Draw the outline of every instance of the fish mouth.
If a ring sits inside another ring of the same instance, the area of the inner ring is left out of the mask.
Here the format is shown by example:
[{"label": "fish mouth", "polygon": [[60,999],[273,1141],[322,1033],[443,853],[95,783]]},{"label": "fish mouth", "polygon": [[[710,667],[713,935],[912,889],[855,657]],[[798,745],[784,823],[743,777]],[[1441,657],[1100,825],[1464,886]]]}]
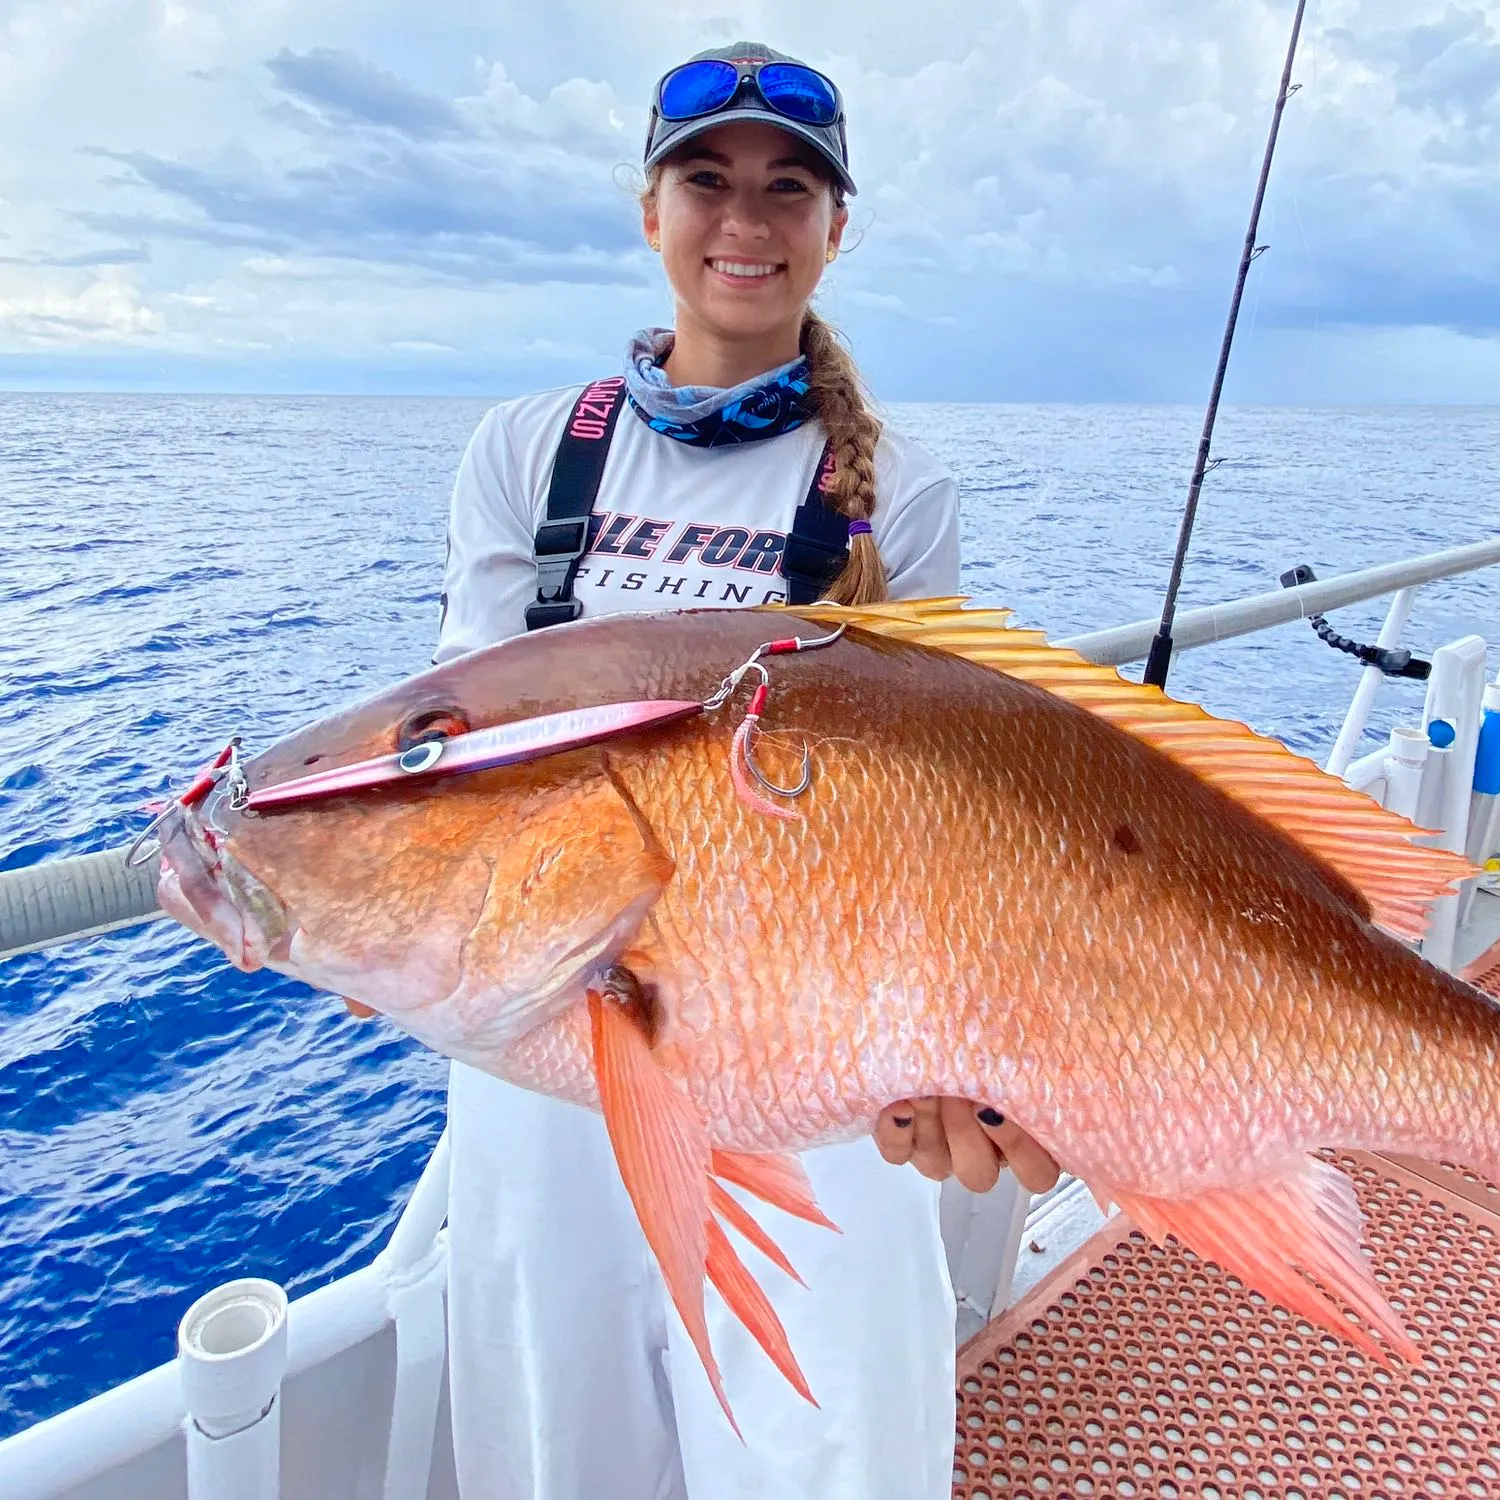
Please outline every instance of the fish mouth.
[{"label": "fish mouth", "polygon": [[203,826],[196,809],[178,809],[160,829],[161,859],[157,890],[158,905],[170,916],[220,949],[237,969],[250,973],[269,964],[285,961],[295,928],[279,899],[229,854],[224,836]]}]

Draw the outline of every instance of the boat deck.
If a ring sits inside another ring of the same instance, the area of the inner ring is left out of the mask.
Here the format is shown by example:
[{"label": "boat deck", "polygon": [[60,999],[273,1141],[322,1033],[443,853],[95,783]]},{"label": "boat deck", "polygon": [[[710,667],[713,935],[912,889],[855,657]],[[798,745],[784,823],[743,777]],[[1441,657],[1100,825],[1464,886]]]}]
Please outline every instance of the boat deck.
[{"label": "boat deck", "polygon": [[1114,1217],[1052,1273],[960,1349],[955,1500],[1359,1500],[1371,1496],[1497,1496],[1500,1486],[1500,1189],[1451,1166],[1344,1151],[1327,1154],[1355,1180],[1377,1278],[1425,1352],[1422,1367],[1382,1367],[1334,1337],[1248,1292],[1237,1279],[1183,1250],[1153,1246],[1123,1215]]}]

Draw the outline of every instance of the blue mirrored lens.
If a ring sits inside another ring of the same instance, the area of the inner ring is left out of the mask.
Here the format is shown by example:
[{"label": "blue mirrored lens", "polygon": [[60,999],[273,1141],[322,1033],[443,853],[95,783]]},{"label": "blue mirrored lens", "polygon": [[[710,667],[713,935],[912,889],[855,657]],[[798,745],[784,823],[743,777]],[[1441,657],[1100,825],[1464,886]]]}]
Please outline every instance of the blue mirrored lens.
[{"label": "blue mirrored lens", "polygon": [[760,68],[757,80],[763,96],[768,104],[790,118],[806,123],[822,126],[832,125],[839,116],[839,103],[831,85],[820,75],[801,65],[773,63]]},{"label": "blue mirrored lens", "polygon": [[659,110],[663,117],[670,120],[685,120],[699,117],[719,109],[734,95],[738,82],[738,72],[732,64],[716,59],[688,63],[675,70],[664,79],[660,89]]}]

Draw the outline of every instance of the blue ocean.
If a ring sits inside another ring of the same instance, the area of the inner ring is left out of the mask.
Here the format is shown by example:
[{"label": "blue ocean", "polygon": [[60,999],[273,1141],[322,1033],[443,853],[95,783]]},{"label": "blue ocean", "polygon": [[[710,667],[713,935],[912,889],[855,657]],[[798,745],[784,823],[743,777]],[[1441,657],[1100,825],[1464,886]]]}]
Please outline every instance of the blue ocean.
[{"label": "blue ocean", "polygon": [[[235,732],[256,748],[341,703],[423,668],[435,641],[447,497],[453,471],[485,403],[465,400],[0,395],[0,870],[120,844],[143,825],[142,805],[180,782]],[[191,1299],[225,1278],[258,1273],[302,1294],[366,1262],[380,1245],[442,1127],[445,1065],[382,1023],[353,1021],[338,1003],[272,974],[241,975],[184,930],[159,922],[0,965],[0,1436],[172,1357],[175,1324]],[[932,447],[962,478],[967,589],[1058,635],[1154,615],[1167,577],[1200,414],[1187,408],[1071,406],[899,406],[888,418]],[[1183,589],[1182,608],[1275,588],[1278,572],[1305,561],[1323,577],[1479,539],[1500,528],[1492,471],[1500,445],[1500,409],[1244,409],[1225,411]],[[1359,670],[1298,624],[1179,658],[1171,688],[1321,757],[1331,744]],[[1408,642],[1426,650],[1471,630],[1500,634],[1500,569],[1423,589]],[[1421,685],[1385,684],[1369,740],[1420,712]],[[1344,634],[1373,636],[1385,606],[1377,602],[1333,617]]]}]

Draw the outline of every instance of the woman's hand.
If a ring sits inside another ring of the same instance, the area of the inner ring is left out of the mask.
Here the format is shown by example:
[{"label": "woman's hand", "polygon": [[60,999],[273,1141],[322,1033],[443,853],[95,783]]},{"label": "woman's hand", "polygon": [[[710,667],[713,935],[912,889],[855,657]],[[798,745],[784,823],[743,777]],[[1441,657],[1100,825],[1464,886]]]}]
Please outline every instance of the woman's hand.
[{"label": "woman's hand", "polygon": [[1001,1168],[1009,1163],[1022,1185],[1034,1193],[1048,1191],[1059,1178],[1059,1166],[1036,1141],[996,1111],[957,1097],[928,1098],[895,1102],[880,1114],[875,1133],[876,1143],[885,1161],[896,1164],[912,1163],[925,1177],[941,1181],[954,1174],[968,1190],[981,1194],[996,1185]]}]

